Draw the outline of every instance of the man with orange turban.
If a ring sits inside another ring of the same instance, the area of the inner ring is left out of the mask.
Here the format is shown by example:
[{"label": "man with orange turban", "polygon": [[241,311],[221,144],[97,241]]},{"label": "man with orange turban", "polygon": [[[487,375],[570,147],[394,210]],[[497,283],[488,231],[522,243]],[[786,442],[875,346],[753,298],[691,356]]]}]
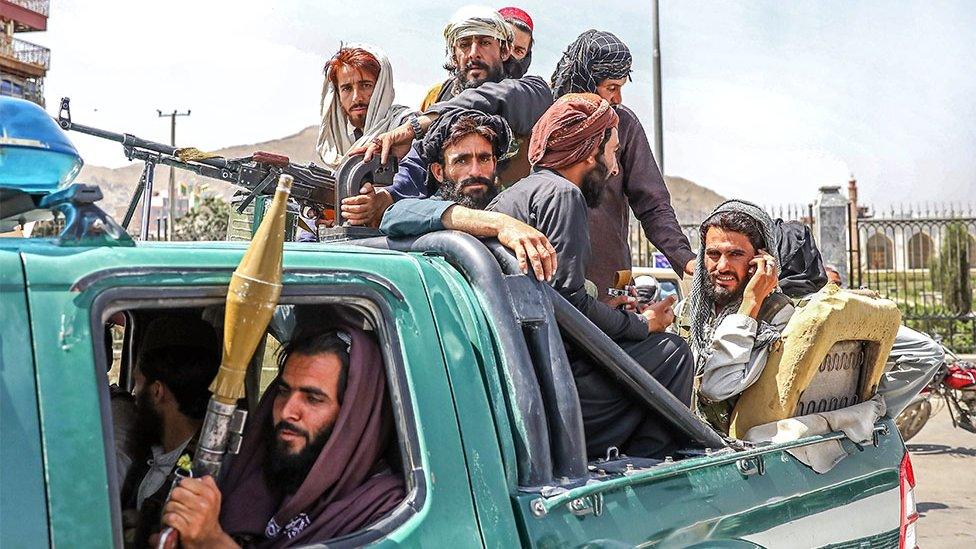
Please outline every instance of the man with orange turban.
[{"label": "man with orange turban", "polygon": [[[692,356],[686,343],[673,334],[662,333],[673,319],[671,298],[644,309],[640,314],[600,302],[586,291],[584,278],[590,254],[587,212],[598,205],[607,179],[617,172],[617,114],[608,102],[593,93],[564,95],[550,107],[533,128],[528,154],[534,172],[500,193],[483,212],[438,199],[402,199],[387,209],[380,229],[392,236],[406,236],[449,227],[480,236],[494,233],[499,212],[531,226],[543,233],[556,253],[556,268],[551,282],[556,290],[618,344],[675,396],[689,405],[692,385]],[[657,413],[635,404],[620,385],[580,353],[567,348],[579,394],[589,457],[603,457],[611,446],[631,456],[662,457],[678,449]],[[524,255],[518,259],[526,270]]]}]

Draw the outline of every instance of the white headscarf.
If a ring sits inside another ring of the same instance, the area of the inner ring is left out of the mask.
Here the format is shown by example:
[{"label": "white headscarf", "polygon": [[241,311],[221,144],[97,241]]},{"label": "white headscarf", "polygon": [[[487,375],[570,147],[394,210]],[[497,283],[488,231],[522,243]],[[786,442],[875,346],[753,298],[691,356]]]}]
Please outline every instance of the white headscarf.
[{"label": "white headscarf", "polygon": [[510,44],[514,38],[514,32],[512,28],[496,10],[485,6],[477,6],[471,5],[460,8],[453,14],[444,30],[447,60],[453,64],[453,49],[456,41],[464,37],[481,35],[490,36]]},{"label": "white headscarf", "polygon": [[341,107],[338,92],[332,84],[330,70],[326,68],[321,97],[320,112],[322,118],[316,149],[324,164],[334,170],[342,161],[349,150],[366,144],[379,134],[397,127],[411,110],[405,106],[393,104],[395,96],[391,63],[383,51],[371,45],[354,43],[343,46],[343,48],[360,48],[372,54],[379,61],[380,71],[367,110],[363,136],[355,141],[349,131],[349,122]]}]

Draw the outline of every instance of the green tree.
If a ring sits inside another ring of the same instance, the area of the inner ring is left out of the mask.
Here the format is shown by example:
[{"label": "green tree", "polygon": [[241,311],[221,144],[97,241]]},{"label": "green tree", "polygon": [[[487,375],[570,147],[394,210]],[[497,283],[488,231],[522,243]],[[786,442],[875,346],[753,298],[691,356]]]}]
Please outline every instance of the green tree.
[{"label": "green tree", "polygon": [[206,241],[225,240],[226,236],[229,217],[231,209],[227,201],[218,196],[208,195],[201,198],[193,208],[188,211],[185,215],[177,220],[174,226],[174,240],[189,241]]},{"label": "green tree", "polygon": [[956,221],[951,223],[947,226],[943,235],[939,256],[931,261],[931,272],[933,286],[942,293],[943,303],[947,311],[959,315],[964,315],[971,312],[973,308],[973,291],[970,270],[974,258],[970,257],[969,242],[969,236],[965,225],[961,222]]}]

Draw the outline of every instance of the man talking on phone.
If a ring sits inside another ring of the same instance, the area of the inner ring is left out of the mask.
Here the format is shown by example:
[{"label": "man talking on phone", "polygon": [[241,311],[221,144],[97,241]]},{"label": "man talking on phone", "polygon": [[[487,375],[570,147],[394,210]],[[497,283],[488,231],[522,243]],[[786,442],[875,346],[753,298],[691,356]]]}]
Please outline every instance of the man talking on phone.
[{"label": "man talking on phone", "polygon": [[695,357],[698,409],[714,426],[727,430],[729,415],[739,394],[757,380],[767,360],[770,344],[779,339],[794,310],[791,300],[778,289],[778,264],[768,250],[777,250],[777,238],[772,219],[759,207],[746,201],[730,200],[720,205],[700,225],[701,242],[689,296],[676,306],[675,321],[670,330],[687,339]]}]

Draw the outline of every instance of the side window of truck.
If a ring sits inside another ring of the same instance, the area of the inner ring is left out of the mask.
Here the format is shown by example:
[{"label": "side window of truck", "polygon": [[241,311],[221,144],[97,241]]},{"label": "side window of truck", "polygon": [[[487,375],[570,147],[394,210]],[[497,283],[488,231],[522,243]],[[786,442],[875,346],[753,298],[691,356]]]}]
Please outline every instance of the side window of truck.
[{"label": "side window of truck", "polygon": [[[115,455],[106,458],[115,465],[120,491],[117,495],[123,529],[121,536],[127,543],[139,534],[149,499],[162,506],[169,485],[150,480],[143,464],[160,459],[152,445],[159,445],[160,410],[155,409],[148,386],[157,381],[175,386],[166,388],[179,399],[193,402],[193,421],[201,421],[200,398],[210,399],[207,389],[219,363],[222,339],[223,299],[209,289],[195,292],[189,289],[180,297],[163,300],[152,298],[144,288],[135,292],[145,299],[127,297],[125,287],[108,291],[119,299],[103,296],[97,301],[101,311],[93,311],[93,337],[105,353],[97,353],[110,383],[110,417],[104,419],[115,438]],[[324,331],[330,323],[362,327],[367,338],[375,341],[387,380],[383,407],[392,411],[395,427],[388,436],[381,437],[379,462],[403,479],[405,498],[383,518],[383,528],[373,527],[361,533],[363,543],[373,542],[399,527],[419,506],[417,484],[424,480],[403,464],[417,462],[415,438],[416,428],[411,415],[404,412],[410,401],[401,378],[396,335],[382,309],[363,298],[348,300],[336,297],[303,295],[289,302],[284,295],[269,329],[254,354],[245,383],[247,396],[239,402],[239,407],[250,408],[250,421],[257,421],[257,405],[279,372],[279,352],[293,338],[304,338]],[[186,367],[210,367],[209,373],[186,371]],[[159,369],[169,367],[183,370],[162,375]],[[194,388],[178,387],[193,382]],[[147,433],[148,426],[157,429]]]}]

